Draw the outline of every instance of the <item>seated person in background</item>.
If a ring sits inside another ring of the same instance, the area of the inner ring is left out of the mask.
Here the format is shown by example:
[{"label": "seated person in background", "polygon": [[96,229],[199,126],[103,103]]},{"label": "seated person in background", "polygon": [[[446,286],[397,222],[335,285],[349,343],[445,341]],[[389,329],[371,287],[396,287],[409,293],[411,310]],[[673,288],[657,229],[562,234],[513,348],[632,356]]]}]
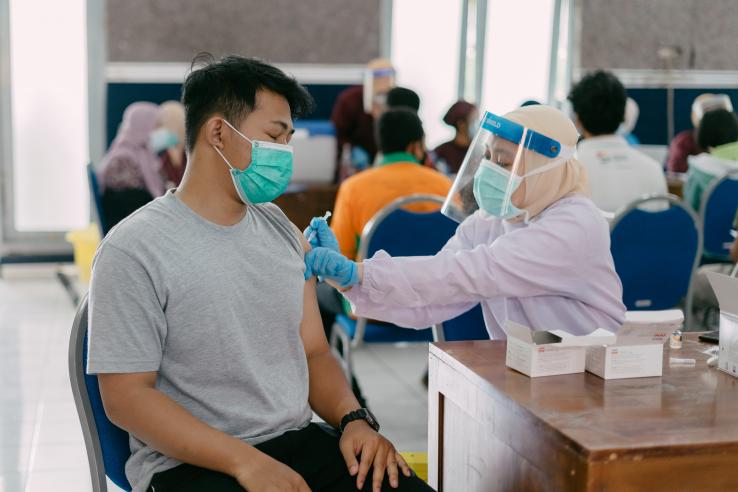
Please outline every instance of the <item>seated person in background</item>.
[{"label": "seated person in background", "polygon": [[161,164],[156,152],[150,146],[156,139],[155,130],[161,127],[161,110],[158,105],[147,102],[136,102],[126,108],[117,135],[103,159],[98,171],[98,178],[105,224],[109,229],[136,210],[165,193],[165,184],[160,173]]},{"label": "seated person in background", "polygon": [[[386,103],[385,108],[378,114],[380,115],[389,109],[402,107],[412,109],[415,113],[419,113],[421,101],[419,95],[411,89],[403,87],[393,87],[387,94]],[[432,154],[424,149],[424,153],[419,162],[428,167],[435,169],[435,163]],[[378,152],[374,160],[374,166],[377,167],[381,165],[383,158],[381,152]]]},{"label": "seated person in background", "polygon": [[[161,108],[162,112],[161,117],[162,127],[167,133],[166,135],[169,140],[164,148],[160,153],[161,165],[162,174],[166,182],[167,189],[177,187],[183,178],[186,165],[185,138],[185,113],[183,105],[177,101],[167,101],[161,104]],[[161,144],[164,145],[164,137]]]},{"label": "seated person in background", "polygon": [[[380,118],[377,125],[377,136],[383,159],[379,167],[368,170],[345,181],[339,188],[331,222],[331,226],[338,239],[341,252],[349,258],[355,258],[359,247],[359,238],[365,226],[373,216],[385,206],[398,198],[418,193],[446,196],[452,183],[443,174],[418,164],[424,153],[424,133],[421,121],[415,112],[406,108],[397,108],[386,111]],[[439,208],[436,204],[422,203],[408,207],[415,211],[431,211]]]},{"label": "seated person in background", "polygon": [[420,107],[420,98],[418,94],[411,89],[403,87],[394,87],[387,92],[386,101],[386,106],[384,110],[400,107],[404,107],[412,109],[417,113]]},{"label": "seated person in background", "polygon": [[[291,178],[293,117],[308,111],[314,104],[305,89],[278,69],[255,59],[229,56],[218,61],[201,54],[194,62],[205,65],[189,74],[183,85],[189,162],[182,184],[129,217],[107,236],[96,255],[90,298],[89,374],[97,374],[106,413],[112,422],[130,433],[131,454],[125,470],[134,492],[307,491],[389,490],[426,491],[431,489],[412,475],[393,445],[379,434],[370,413],[361,411],[325,338],[316,302],[314,282],[305,282],[303,257],[308,244],[277,206],[268,203],[285,190]],[[312,411],[342,433],[311,423]]]},{"label": "seated person in background", "polygon": [[[365,226],[377,212],[397,199],[414,194],[430,194],[445,197],[450,190],[451,181],[444,175],[419,163],[425,152],[423,126],[416,112],[410,108],[394,108],[382,113],[377,124],[377,137],[383,158],[379,166],[351,177],[340,185],[331,221],[331,227],[337,239],[340,250],[347,258],[357,258],[360,237]],[[327,336],[330,336],[336,315],[345,313],[342,297],[338,291],[326,283],[320,283],[318,287],[318,297],[321,315]],[[408,209],[418,212],[432,211],[441,207],[437,204],[429,203],[412,204]],[[352,375],[353,390],[358,400],[363,403],[364,399],[356,380]]]},{"label": "seated person in background", "polygon": [[694,155],[698,155],[706,151],[699,146],[697,139],[697,129],[704,114],[711,110],[720,109],[733,110],[730,98],[724,94],[704,93],[696,97],[692,105],[691,114],[691,118],[693,129],[688,129],[681,132],[675,136],[670,144],[666,167],[668,171],[685,173],[688,169],[688,157]]},{"label": "seated person in background", "polygon": [[618,128],[615,134],[622,136],[631,145],[635,146],[640,144],[639,139],[632,133],[637,123],[639,115],[639,107],[636,101],[629,97],[626,100],[624,119]]},{"label": "seated person in background", "polygon": [[579,161],[587,169],[593,202],[603,211],[613,213],[645,195],[667,193],[667,184],[661,165],[650,157],[636,150],[622,137],[614,133],[623,121],[626,101],[626,92],[620,81],[609,72],[599,71],[587,75],[573,87],[568,97],[571,102],[576,116],[575,122],[584,139],[578,144]]},{"label": "seated person in background", "polygon": [[699,211],[704,193],[714,180],[722,177],[730,171],[738,171],[738,120],[733,112],[722,109],[717,109],[706,113],[702,118],[697,131],[698,145],[708,151],[699,155],[690,157],[686,184],[684,190],[684,198],[692,207],[695,211]]},{"label": "seated person in background", "polygon": [[375,122],[386,103],[386,94],[395,84],[395,71],[390,61],[385,59],[375,59],[368,63],[365,73],[363,85],[351,87],[339,94],[332,112],[331,117],[336,132],[337,154],[337,180],[345,179],[345,176],[340,176],[342,169],[342,154],[347,143],[350,149],[361,148],[368,157],[365,162],[370,163],[374,160],[377,149],[374,133]]},{"label": "seated person in background", "polygon": [[439,168],[446,174],[456,174],[461,166],[477,127],[478,111],[475,105],[463,100],[459,100],[451,106],[443,118],[443,122],[455,129],[455,135],[453,139],[440,145],[434,150]]}]

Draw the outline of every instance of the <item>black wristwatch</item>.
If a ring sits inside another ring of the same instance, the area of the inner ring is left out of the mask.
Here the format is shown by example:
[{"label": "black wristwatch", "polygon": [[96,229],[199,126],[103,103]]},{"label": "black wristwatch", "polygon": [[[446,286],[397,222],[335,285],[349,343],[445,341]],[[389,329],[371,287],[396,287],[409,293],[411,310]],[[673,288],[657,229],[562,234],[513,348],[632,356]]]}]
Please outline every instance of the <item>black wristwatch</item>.
[{"label": "black wristwatch", "polygon": [[353,411],[344,416],[341,421],[339,427],[340,432],[343,432],[346,426],[351,422],[358,420],[365,420],[375,431],[379,431],[380,427],[379,423],[371,412],[371,411],[365,408],[363,408]]}]

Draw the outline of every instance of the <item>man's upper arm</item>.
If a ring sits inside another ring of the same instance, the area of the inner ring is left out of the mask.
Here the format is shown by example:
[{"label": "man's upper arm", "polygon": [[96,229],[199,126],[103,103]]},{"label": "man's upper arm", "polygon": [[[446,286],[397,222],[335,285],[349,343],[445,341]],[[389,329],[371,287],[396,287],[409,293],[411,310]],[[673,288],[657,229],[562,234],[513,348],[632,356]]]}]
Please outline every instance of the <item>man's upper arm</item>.
[{"label": "man's upper arm", "polygon": [[104,244],[95,261],[90,292],[89,308],[88,373],[134,373],[158,371],[163,352],[163,345],[166,334],[166,320],[154,286],[154,281],[145,267],[128,253],[111,244]]},{"label": "man's upper arm", "polygon": [[[317,300],[316,287],[317,282],[315,276],[305,281],[303,305],[303,315],[300,330],[304,348],[308,359],[313,355],[320,354],[329,350],[323,327]],[[305,252],[310,251],[311,247],[306,239],[296,226],[293,225]]]}]

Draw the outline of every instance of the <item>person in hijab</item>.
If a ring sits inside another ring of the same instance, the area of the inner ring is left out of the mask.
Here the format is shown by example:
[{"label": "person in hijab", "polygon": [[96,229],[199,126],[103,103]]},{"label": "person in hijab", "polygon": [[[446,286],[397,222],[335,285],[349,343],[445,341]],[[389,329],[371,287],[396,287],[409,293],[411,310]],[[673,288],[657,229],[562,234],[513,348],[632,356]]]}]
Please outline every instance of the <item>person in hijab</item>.
[{"label": "person in hijab", "polygon": [[111,228],[123,219],[142,206],[165,193],[165,183],[161,175],[161,163],[156,151],[152,149],[154,132],[161,124],[161,110],[158,105],[147,102],[137,102],[127,106],[117,135],[102,162],[98,171],[98,181],[102,198],[102,207],[106,227]]},{"label": "person in hijab", "polygon": [[438,146],[434,152],[438,163],[445,162],[445,168],[441,165],[442,170],[447,174],[455,174],[459,171],[465,155],[471,143],[472,138],[476,129],[476,121],[478,117],[478,111],[475,105],[463,100],[459,100],[451,106],[443,118],[443,122],[448,125],[454,127],[456,133],[453,139]]},{"label": "person in hijab", "polygon": [[161,129],[166,132],[165,136],[171,140],[166,141],[166,147],[160,154],[162,175],[166,182],[166,189],[178,187],[184,175],[186,164],[185,139],[185,111],[183,105],[177,101],[166,101],[160,105],[161,111]]},{"label": "person in hijab", "polygon": [[[608,224],[589,197],[586,172],[575,156],[577,131],[568,117],[555,108],[541,105],[519,108],[501,118],[486,114],[484,126],[492,129],[500,121],[523,130],[514,165],[499,156],[497,146],[485,150],[474,177],[474,194],[480,208],[463,221],[445,247],[433,257],[391,257],[383,250],[361,263],[351,262],[331,247],[330,229],[317,218],[310,225],[316,232],[312,250],[305,255],[306,276],[318,275],[338,285],[358,316],[381,320],[412,328],[423,328],[454,318],[481,302],[487,329],[492,339],[506,339],[503,329],[508,319],[536,330],[563,329],[574,334],[588,333],[598,328],[615,330],[624,322],[625,308],[622,302],[622,287],[611,256]],[[505,182],[514,182],[507,207],[501,209],[490,190],[499,189],[500,177]],[[550,148],[552,157],[530,149],[525,132],[530,130],[543,145],[535,147],[542,152]],[[488,115],[493,126],[486,125]]]}]

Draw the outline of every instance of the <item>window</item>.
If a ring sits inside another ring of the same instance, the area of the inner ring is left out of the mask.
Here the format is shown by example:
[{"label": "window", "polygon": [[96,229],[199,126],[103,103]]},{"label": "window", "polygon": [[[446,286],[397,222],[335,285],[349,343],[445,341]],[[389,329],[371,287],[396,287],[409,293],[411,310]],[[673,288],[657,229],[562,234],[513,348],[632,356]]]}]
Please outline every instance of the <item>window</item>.
[{"label": "window", "polygon": [[551,46],[554,4],[554,0],[488,0],[486,20],[486,33],[481,104],[483,109],[502,114],[517,108],[524,100],[535,99],[543,103],[547,102],[549,89],[549,67],[551,56]]},{"label": "window", "polygon": [[397,71],[397,83],[414,90],[421,96],[421,105],[419,115],[424,125],[427,147],[432,148],[453,137],[453,130],[442,122],[442,118],[446,111],[458,98],[459,68],[462,0],[395,0],[392,7],[391,58]]},{"label": "window", "polygon": [[66,0],[62,2],[51,2],[44,0],[9,0],[9,10],[10,136],[10,162],[4,164],[6,178],[12,175],[12,180],[3,183],[3,192],[12,196],[11,206],[13,213],[4,217],[13,224],[3,224],[5,230],[10,226],[16,232],[40,232],[63,231],[84,227],[89,220],[89,200],[84,166],[89,161],[88,114],[88,89],[86,0]]}]

